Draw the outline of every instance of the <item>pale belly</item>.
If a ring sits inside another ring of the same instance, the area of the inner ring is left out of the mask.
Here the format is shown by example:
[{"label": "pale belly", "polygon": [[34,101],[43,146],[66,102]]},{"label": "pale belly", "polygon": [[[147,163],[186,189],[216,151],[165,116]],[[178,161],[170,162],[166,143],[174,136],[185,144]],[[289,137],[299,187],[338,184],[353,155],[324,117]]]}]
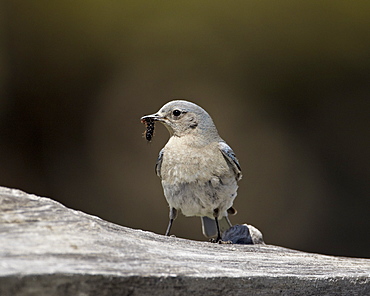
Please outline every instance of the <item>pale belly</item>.
[{"label": "pale belly", "polygon": [[186,183],[169,184],[163,180],[162,183],[165,197],[170,206],[181,211],[186,216],[204,216],[213,217],[213,212],[216,208],[219,209],[219,217],[227,216],[226,210],[231,207],[236,196],[238,187],[235,180],[229,179],[228,182],[220,182],[210,181],[206,183],[200,183],[196,182]]},{"label": "pale belly", "polygon": [[234,172],[229,166],[218,146],[216,142],[210,144],[206,147],[199,149],[192,147],[187,147],[184,150],[184,145],[180,145],[173,140],[166,145],[162,162],[161,170],[162,184],[164,190],[164,194],[170,206],[171,207],[181,211],[185,216],[206,216],[213,217],[213,211],[218,208],[220,217],[227,215],[226,211],[231,207],[236,196],[238,187]]}]

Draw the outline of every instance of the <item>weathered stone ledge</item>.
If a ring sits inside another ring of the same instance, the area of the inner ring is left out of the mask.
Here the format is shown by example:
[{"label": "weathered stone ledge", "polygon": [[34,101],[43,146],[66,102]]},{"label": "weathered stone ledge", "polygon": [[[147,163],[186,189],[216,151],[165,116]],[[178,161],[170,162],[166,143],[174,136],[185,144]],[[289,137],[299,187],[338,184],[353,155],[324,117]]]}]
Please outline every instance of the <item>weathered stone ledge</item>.
[{"label": "weathered stone ledge", "polygon": [[170,237],[120,226],[81,212],[69,209],[50,199],[27,194],[22,191],[0,187],[0,295],[189,295],[370,295],[370,259],[348,258],[328,256],[301,252],[271,245],[253,245],[215,244]]}]

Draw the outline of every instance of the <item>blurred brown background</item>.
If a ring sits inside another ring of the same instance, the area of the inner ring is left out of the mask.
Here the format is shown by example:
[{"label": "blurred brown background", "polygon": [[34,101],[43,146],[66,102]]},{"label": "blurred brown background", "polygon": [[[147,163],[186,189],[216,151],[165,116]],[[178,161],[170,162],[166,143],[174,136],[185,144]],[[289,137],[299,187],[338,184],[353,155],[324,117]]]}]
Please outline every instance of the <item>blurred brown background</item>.
[{"label": "blurred brown background", "polygon": [[[148,145],[142,135],[144,127],[138,119],[143,115],[156,112],[164,103],[174,99],[188,99],[205,108],[212,116],[222,137],[231,145],[240,160],[244,175],[235,204],[238,212],[231,222],[253,224],[263,232],[267,243],[308,251],[340,255],[370,257],[369,181],[370,177],[369,116],[370,72],[370,1],[204,1],[0,1],[0,184],[56,199],[64,204],[125,226],[164,233],[168,219],[168,209],[154,166],[158,153],[168,139],[168,132],[163,126],[157,125],[154,140]],[[173,232],[180,237],[203,240],[199,219],[180,216],[174,225]]]}]

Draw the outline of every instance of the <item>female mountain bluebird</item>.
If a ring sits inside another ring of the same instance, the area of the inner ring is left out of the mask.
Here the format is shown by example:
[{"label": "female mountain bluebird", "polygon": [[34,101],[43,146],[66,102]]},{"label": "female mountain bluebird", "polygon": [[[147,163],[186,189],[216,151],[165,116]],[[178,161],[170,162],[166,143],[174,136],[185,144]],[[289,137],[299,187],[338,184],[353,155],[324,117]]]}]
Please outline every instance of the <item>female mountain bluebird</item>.
[{"label": "female mountain bluebird", "polygon": [[232,207],[238,188],[237,182],[242,178],[240,165],[233,151],[219,135],[211,117],[205,110],[193,103],[177,99],[166,104],[156,113],[142,117],[141,121],[147,124],[149,134],[145,135],[150,140],[154,127],[153,122],[158,121],[165,125],[170,134],[170,139],[159,154],[155,169],[161,180],[165,196],[170,208],[168,229],[164,235],[169,235],[172,224],[179,210],[186,216],[200,216],[202,220],[202,226],[203,234],[207,237],[217,236],[216,242],[221,241],[221,233],[231,227],[231,222],[227,219],[228,214],[235,214],[236,210]]}]

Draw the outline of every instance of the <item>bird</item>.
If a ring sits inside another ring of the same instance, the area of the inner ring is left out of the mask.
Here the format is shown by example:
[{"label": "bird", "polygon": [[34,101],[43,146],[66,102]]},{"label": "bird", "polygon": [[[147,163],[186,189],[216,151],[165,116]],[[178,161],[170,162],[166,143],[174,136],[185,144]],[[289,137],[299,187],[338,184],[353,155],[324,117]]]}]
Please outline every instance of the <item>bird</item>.
[{"label": "bird", "polygon": [[169,205],[169,222],[165,235],[169,236],[174,221],[180,210],[184,216],[201,216],[203,235],[209,238],[214,237],[211,241],[222,242],[221,234],[232,226],[227,214],[235,215],[236,211],[232,204],[237,195],[238,182],[242,177],[240,164],[231,147],[220,137],[217,129],[210,115],[202,108],[195,103],[183,100],[175,100],[167,103],[154,114],[143,116],[140,120],[145,123],[151,123],[150,138],[154,130],[154,122],[160,122],[166,127],[170,134],[170,138],[159,154],[155,167],[155,171],[161,181],[165,197]]}]

